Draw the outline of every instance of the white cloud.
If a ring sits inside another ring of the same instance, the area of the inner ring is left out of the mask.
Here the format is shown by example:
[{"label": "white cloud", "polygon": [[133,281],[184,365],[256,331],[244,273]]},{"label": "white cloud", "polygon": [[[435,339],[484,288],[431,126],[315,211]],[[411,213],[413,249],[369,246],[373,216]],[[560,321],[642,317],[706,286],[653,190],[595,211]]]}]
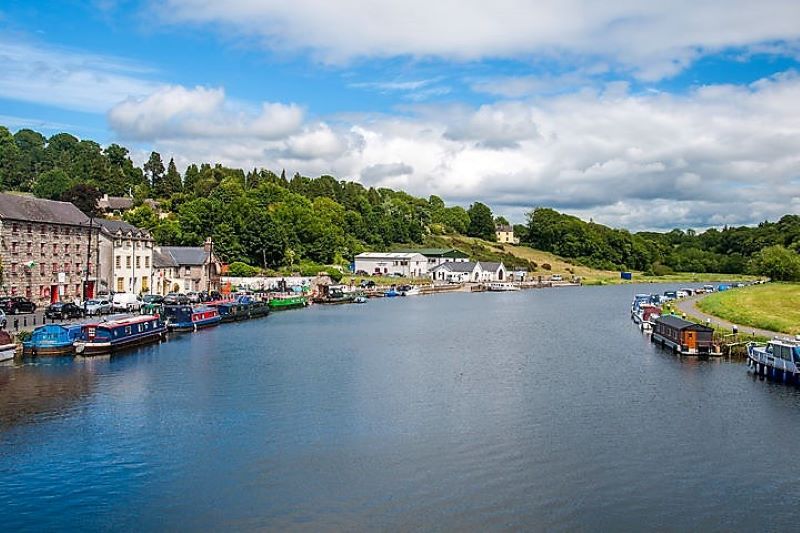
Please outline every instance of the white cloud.
[{"label": "white cloud", "polygon": [[337,122],[308,124],[286,138],[263,140],[254,129],[252,135],[163,139],[155,143],[162,153],[179,154],[182,161],[209,161],[246,167],[261,166],[314,176],[327,173],[346,179],[358,179],[369,185],[399,188],[418,195],[438,194],[448,201],[466,204],[480,199],[518,222],[531,206],[550,206],[602,222],[638,229],[645,228],[751,223],[779,217],[800,207],[800,80],[798,74],[786,73],[746,86],[719,85],[703,87],[681,96],[658,93],[630,94],[623,85],[520,102],[470,107],[419,106],[404,116],[350,116]]},{"label": "white cloud", "polygon": [[0,97],[88,112],[105,112],[109,107],[130,96],[148,94],[159,85],[145,78],[153,73],[149,68],[118,58],[2,39],[0,43]]},{"label": "white cloud", "polygon": [[226,101],[224,89],[197,87],[190,89],[180,86],[165,86],[144,97],[129,98],[115,106],[108,113],[109,124],[124,138],[146,140],[195,137],[252,137],[264,139],[276,139],[284,137],[299,130],[303,121],[303,110],[294,104],[264,103],[257,112],[249,112],[242,105]]},{"label": "white cloud", "polygon": [[575,0],[561,1],[498,0],[493,2],[478,0],[445,1],[341,0],[336,2],[261,0],[229,0],[223,3],[213,0],[162,0],[160,9],[164,23],[190,22],[228,25],[262,39],[268,47],[312,52],[324,61],[339,62],[361,57],[391,57],[404,56],[470,60],[501,57],[558,56],[589,57],[634,69],[642,79],[655,79],[675,74],[700,55],[708,51],[781,41],[796,41],[800,35],[800,3],[793,0],[729,0],[656,2]]}]

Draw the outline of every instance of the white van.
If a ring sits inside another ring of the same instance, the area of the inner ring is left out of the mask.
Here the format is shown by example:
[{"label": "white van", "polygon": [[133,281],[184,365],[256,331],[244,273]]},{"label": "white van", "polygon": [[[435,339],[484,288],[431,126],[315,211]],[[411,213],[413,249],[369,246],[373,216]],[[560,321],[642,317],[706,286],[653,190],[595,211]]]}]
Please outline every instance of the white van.
[{"label": "white van", "polygon": [[112,310],[119,312],[131,312],[140,310],[142,303],[134,293],[117,293],[113,295],[112,304]]}]

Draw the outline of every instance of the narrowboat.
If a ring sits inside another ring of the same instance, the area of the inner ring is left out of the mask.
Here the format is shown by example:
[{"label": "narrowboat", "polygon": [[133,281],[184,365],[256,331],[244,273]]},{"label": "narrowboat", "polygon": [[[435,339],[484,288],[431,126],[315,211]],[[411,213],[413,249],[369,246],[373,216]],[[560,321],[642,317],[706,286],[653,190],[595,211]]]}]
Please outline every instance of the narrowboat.
[{"label": "narrowboat", "polygon": [[237,300],[238,303],[248,305],[249,307],[249,318],[260,318],[268,315],[270,310],[269,304],[266,301],[260,300],[250,295],[242,295]]},{"label": "narrowboat", "polygon": [[104,322],[83,324],[80,337],[74,344],[76,354],[87,356],[113,353],[127,348],[161,341],[166,331],[166,326],[159,316],[152,315],[141,315],[135,317]]},{"label": "narrowboat", "polygon": [[661,316],[654,320],[651,341],[671,349],[681,355],[704,355],[719,354],[713,342],[713,328],[687,321],[673,315]]},{"label": "narrowboat", "polygon": [[74,355],[74,342],[79,339],[81,332],[81,324],[75,324],[71,325],[49,324],[35,328],[31,335],[30,339],[23,342],[23,354],[34,356],[49,356]]},{"label": "narrowboat", "polygon": [[16,353],[17,346],[10,334],[6,331],[0,330],[0,362],[9,360],[13,359]]},{"label": "narrowboat", "polygon": [[250,305],[234,301],[217,304],[216,307],[221,317],[222,322],[230,322],[250,319]]},{"label": "narrowboat", "polygon": [[748,344],[748,365],[756,374],[765,376],[796,385],[800,384],[800,344],[797,340],[779,339],[774,339],[765,345],[761,345],[753,343]]},{"label": "narrowboat", "polygon": [[269,300],[268,305],[271,310],[278,310],[305,307],[308,303],[306,296],[300,295],[294,295],[290,296],[274,296]]},{"label": "narrowboat", "polygon": [[184,305],[166,305],[164,308],[164,316],[167,327],[170,331],[195,331],[199,329],[215,326],[221,322],[221,316],[217,309],[209,306],[201,305],[194,306]]},{"label": "narrowboat", "polygon": [[314,299],[314,303],[325,304],[344,304],[353,303],[355,299],[355,295],[346,293],[344,291],[344,287],[340,285],[332,285],[328,286],[320,286],[321,291],[320,295]]}]

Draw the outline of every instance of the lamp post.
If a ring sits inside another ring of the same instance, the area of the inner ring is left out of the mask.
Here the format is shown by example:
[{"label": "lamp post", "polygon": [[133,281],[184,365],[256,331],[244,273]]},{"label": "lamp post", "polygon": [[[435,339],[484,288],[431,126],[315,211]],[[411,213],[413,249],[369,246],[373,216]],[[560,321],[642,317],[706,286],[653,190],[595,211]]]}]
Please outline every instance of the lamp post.
[{"label": "lamp post", "polygon": [[92,240],[93,222],[94,216],[90,214],[89,221],[89,230],[87,251],[85,272],[83,288],[82,294],[83,296],[83,301],[84,315],[87,311],[87,293],[89,278],[89,273],[91,262],[91,248]]}]

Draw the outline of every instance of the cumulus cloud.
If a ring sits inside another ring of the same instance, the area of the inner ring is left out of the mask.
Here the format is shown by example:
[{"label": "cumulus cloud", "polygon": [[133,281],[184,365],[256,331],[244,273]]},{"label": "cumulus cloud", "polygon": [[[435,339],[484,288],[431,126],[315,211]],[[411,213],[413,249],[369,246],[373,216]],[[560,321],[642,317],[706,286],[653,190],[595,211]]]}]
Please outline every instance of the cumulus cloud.
[{"label": "cumulus cloud", "polygon": [[480,199],[518,222],[533,206],[550,206],[606,223],[635,229],[753,223],[800,209],[800,81],[799,75],[789,72],[745,86],[725,85],[704,86],[682,95],[659,93],[630,93],[624,84],[527,101],[470,107],[420,106],[404,116],[349,116],[346,122],[308,124],[285,138],[265,141],[257,136],[175,139],[155,143],[164,151],[183,155],[185,161],[215,161],[247,167],[264,166],[313,176],[325,173],[359,180],[368,185],[397,187],[419,195],[438,194],[450,202],[466,204]]},{"label": "cumulus cloud", "polygon": [[338,62],[361,57],[435,57],[460,60],[559,54],[593,58],[614,63],[633,70],[643,79],[657,79],[674,74],[708,51],[772,42],[796,42],[799,36],[800,4],[793,0],[713,0],[705,2],[678,0],[671,2],[597,2],[593,0],[558,1],[499,0],[492,3],[478,0],[428,2],[424,0],[343,0],[335,2],[262,0],[229,0],[223,3],[213,0],[161,0],[161,13],[165,23],[189,22],[227,25],[256,36],[273,49],[309,50],[325,61]]},{"label": "cumulus cloud", "polygon": [[189,137],[254,137],[264,139],[282,138],[299,130],[303,122],[303,110],[293,104],[263,103],[257,112],[250,112],[234,102],[227,102],[224,89],[197,87],[189,89],[182,86],[165,86],[144,97],[129,98],[113,107],[108,114],[109,124],[124,138],[148,140]]},{"label": "cumulus cloud", "polygon": [[156,82],[146,79],[154,73],[147,67],[119,58],[0,38],[0,97],[88,112],[105,112],[109,107],[130,96],[148,94],[158,86]]}]

